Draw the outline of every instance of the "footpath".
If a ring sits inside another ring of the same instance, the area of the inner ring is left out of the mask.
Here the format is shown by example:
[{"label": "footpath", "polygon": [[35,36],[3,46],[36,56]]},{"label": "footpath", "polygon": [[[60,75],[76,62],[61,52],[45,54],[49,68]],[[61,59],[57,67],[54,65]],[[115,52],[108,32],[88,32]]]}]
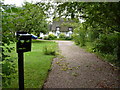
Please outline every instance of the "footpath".
[{"label": "footpath", "polygon": [[52,66],[52,70],[50,72],[46,81],[44,85],[44,88],[117,88],[119,87],[120,89],[120,73],[109,64],[108,63],[101,60],[94,54],[87,52],[83,49],[82,49],[74,44],[72,41],[55,41],[58,42],[59,48],[61,52],[61,56],[57,57],[53,60]]}]

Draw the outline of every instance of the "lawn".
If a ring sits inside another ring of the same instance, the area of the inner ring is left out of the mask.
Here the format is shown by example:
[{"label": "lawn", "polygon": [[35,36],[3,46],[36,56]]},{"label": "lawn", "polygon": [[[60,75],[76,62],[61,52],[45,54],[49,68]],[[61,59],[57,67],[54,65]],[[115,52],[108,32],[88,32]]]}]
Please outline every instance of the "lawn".
[{"label": "lawn", "polygon": [[[31,52],[25,52],[24,55],[24,69],[25,81],[24,79],[25,88],[42,88],[43,85],[45,80],[46,80],[48,73],[48,71],[51,67],[51,63],[53,59],[56,56],[52,55],[45,55],[43,51],[45,50],[43,50],[45,46],[49,47],[53,47],[57,49],[57,43],[50,41],[36,41],[38,40],[32,42],[32,48]],[[11,88],[18,88],[18,74],[17,74],[15,79],[12,80],[12,84],[8,87]],[[12,57],[14,57],[16,64],[17,64],[17,55],[16,51],[14,51],[11,53]],[[13,46],[15,46],[15,44],[10,45]],[[17,70],[17,65],[16,67]]]}]

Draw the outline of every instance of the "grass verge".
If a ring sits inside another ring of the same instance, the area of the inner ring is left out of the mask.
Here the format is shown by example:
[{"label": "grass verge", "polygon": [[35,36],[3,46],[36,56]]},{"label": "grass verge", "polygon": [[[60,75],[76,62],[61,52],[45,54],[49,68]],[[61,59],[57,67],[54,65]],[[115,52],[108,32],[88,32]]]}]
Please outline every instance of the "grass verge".
[{"label": "grass verge", "polygon": [[91,53],[95,53],[98,57],[104,61],[108,62],[109,63],[116,68],[120,69],[118,64],[117,57],[116,55],[109,54],[105,54],[100,52],[96,52],[94,51],[94,47],[92,43],[90,42],[86,42],[86,45],[82,47],[80,47]]},{"label": "grass verge", "polygon": [[[57,43],[50,41],[42,41],[34,40],[32,43],[32,48],[31,52],[25,52],[24,55],[24,77],[25,75],[24,80],[25,78],[24,82],[25,88],[42,88],[43,85],[45,80],[46,80],[48,74],[48,70],[52,67],[51,66],[52,59],[56,56],[52,55],[45,55],[43,50],[44,48],[44,46],[49,46],[49,45],[56,48],[57,50],[56,46],[57,48]],[[18,74],[16,74],[15,77],[16,78],[12,80],[12,84],[9,86],[7,87],[10,88],[18,88]],[[14,57],[16,63],[17,65],[18,60],[17,62],[17,55],[16,51],[14,51],[11,53],[12,57]],[[13,46],[15,46],[15,44],[10,45]],[[17,66],[16,65],[16,70],[17,70]]]}]

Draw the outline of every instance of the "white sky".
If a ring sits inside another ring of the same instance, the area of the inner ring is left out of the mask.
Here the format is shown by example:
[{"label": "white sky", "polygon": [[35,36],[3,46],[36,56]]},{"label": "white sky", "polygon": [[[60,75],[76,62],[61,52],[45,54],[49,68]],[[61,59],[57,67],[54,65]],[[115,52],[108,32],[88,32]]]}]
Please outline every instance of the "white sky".
[{"label": "white sky", "polygon": [[[41,2],[49,2],[53,0],[4,0],[4,4],[15,4],[17,6],[22,6],[23,3],[26,2],[26,1],[31,3],[32,1],[32,3]],[[53,17],[52,15],[51,18],[48,19],[48,21],[51,21]],[[81,19],[81,22],[85,21]],[[54,11],[53,9],[52,12]]]},{"label": "white sky", "polygon": [[[25,2],[31,2],[29,3],[33,2],[31,3],[42,2],[47,2],[45,3],[52,1],[50,0],[4,0],[4,4],[15,4],[17,6],[23,6],[21,5]],[[53,16],[49,16],[51,17],[46,20],[51,21],[52,21]],[[53,12],[55,10],[50,11]]]},{"label": "white sky", "polygon": [[[33,3],[42,1],[41,2],[50,2],[51,0],[4,0],[4,2],[5,4],[15,4],[16,6],[22,6],[22,5],[24,1],[27,1],[27,2],[33,2]],[[106,1],[106,2],[117,2],[120,1],[120,0],[99,0],[99,2],[105,2]],[[96,0],[69,0],[69,1],[86,1],[87,3],[89,1],[91,2],[92,1],[92,2],[95,2]],[[55,1],[62,1],[62,0],[55,0]],[[68,1],[68,0],[65,0],[65,1]],[[97,0],[98,1],[98,0]]]},{"label": "white sky", "polygon": [[4,0],[4,3],[7,4],[15,4],[17,6],[22,6],[22,5],[25,1],[30,2],[36,3],[37,2],[41,2],[39,1],[46,2],[51,0]]}]

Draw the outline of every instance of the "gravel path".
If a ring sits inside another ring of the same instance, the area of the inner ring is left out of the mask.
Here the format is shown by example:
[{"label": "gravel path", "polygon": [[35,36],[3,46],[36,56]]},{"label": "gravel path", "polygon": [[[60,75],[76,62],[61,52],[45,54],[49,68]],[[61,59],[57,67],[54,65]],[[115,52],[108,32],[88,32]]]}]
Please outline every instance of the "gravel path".
[{"label": "gravel path", "polygon": [[75,45],[74,44],[72,41],[55,41],[58,42],[59,47],[62,56],[59,56],[53,60],[52,67],[52,69],[49,74],[48,78],[45,83],[44,86],[44,88],[117,88],[119,87],[120,89],[120,78],[117,76],[120,76],[120,73],[107,63],[97,58],[96,55],[93,54],[85,51],[86,50],[82,49]]}]

